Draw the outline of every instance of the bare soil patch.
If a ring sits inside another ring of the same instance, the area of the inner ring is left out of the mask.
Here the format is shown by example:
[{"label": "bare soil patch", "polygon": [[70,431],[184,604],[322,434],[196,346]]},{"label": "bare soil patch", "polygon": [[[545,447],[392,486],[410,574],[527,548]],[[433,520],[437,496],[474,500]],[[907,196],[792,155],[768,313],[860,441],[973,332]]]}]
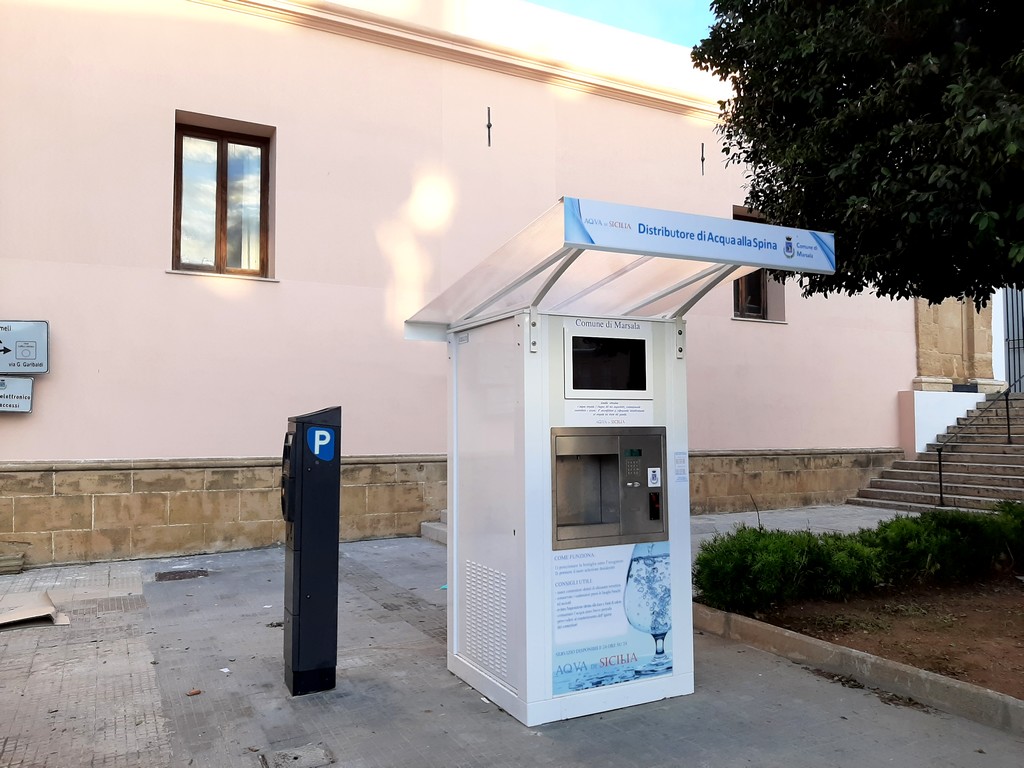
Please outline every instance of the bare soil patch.
[{"label": "bare soil patch", "polygon": [[792,605],[758,618],[769,623],[821,639],[1024,699],[1024,582],[1011,576],[969,586],[930,586],[895,590],[889,589],[843,602],[805,602]]}]

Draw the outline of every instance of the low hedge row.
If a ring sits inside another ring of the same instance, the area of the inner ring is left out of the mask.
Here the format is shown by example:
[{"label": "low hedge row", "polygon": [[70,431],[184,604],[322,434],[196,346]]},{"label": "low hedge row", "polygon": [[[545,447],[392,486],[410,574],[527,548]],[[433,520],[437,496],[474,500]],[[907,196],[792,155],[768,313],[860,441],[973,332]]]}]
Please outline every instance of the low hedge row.
[{"label": "low hedge row", "polygon": [[810,599],[840,599],[864,593],[879,586],[918,583],[970,583],[1024,563],[1024,503],[1004,502],[992,513],[934,510],[915,517],[899,516],[868,529],[849,534],[774,531],[744,526],[729,534],[719,534],[702,544],[694,566],[694,584],[700,601],[714,608],[748,614],[762,612],[789,602]]}]

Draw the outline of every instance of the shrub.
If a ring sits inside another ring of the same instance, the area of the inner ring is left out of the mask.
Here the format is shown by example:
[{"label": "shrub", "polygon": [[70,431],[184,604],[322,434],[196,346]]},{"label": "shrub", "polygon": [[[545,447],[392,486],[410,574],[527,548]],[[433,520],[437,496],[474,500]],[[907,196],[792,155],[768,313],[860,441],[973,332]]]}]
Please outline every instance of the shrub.
[{"label": "shrub", "polygon": [[999,504],[996,509],[1002,537],[1004,544],[1004,549],[999,566],[1008,570],[1024,570],[1024,503],[1006,501]]},{"label": "shrub", "polygon": [[714,607],[742,612],[764,611],[776,605],[808,597],[836,598],[872,586],[878,580],[878,554],[873,548],[858,541],[852,535],[830,534],[819,536],[807,531],[795,532],[774,531],[742,526],[732,533],[716,535],[701,546],[694,568],[694,581],[703,602]]},{"label": "shrub", "polygon": [[771,531],[742,525],[732,533],[716,535],[700,547],[692,576],[701,601],[712,607],[750,614],[801,599],[842,599],[874,589],[878,584],[936,583],[967,583],[986,577],[995,571],[1012,569],[1024,559],[1024,503],[1004,502],[991,514],[936,509],[916,517],[899,516],[870,529],[851,534]]},{"label": "shrub", "polygon": [[915,518],[899,517],[880,523],[875,530],[862,532],[861,537],[879,547],[884,553],[883,581],[894,584],[921,583],[965,583],[986,577],[1001,560],[1006,558],[1015,547],[1013,542],[1024,528],[1024,506],[1016,505],[990,514],[952,510],[931,510]]},{"label": "shrub", "polygon": [[867,542],[861,541],[857,534],[822,534],[817,540],[821,563],[818,578],[812,582],[812,596],[827,599],[841,599],[848,595],[866,591],[876,586],[882,579],[882,562],[880,549]]},{"label": "shrub", "polygon": [[998,516],[950,510],[935,510],[922,515],[919,519],[927,531],[932,546],[933,558],[936,564],[932,576],[933,580],[940,583],[968,583],[989,575],[1002,548]]},{"label": "shrub", "polygon": [[933,557],[932,549],[934,545],[918,518],[898,516],[887,521],[881,522],[876,529],[868,529],[860,532],[859,538],[869,546],[875,547],[880,553],[881,558],[880,581],[887,583],[901,583],[914,579],[926,579],[933,574],[937,565]]},{"label": "shrub", "polygon": [[786,584],[774,581],[763,581],[769,569],[762,566],[758,568],[759,577],[753,578],[754,567],[764,561],[777,560],[778,556],[770,545],[771,533],[761,528],[752,528],[741,524],[734,532],[727,534],[717,534],[701,545],[694,568],[694,582],[704,602],[714,607],[745,612],[761,609],[786,593]]}]

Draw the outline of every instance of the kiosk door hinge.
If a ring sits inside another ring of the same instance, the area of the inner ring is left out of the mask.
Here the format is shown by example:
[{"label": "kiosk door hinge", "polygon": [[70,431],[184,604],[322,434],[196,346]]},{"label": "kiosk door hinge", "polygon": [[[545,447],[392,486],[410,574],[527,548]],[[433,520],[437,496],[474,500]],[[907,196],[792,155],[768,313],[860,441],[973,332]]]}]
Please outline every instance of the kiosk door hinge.
[{"label": "kiosk door hinge", "polygon": [[529,314],[529,352],[536,353],[539,349],[540,332],[538,322],[538,315],[536,307],[531,307]]},{"label": "kiosk door hinge", "polygon": [[685,359],[685,330],[686,320],[680,316],[675,319],[675,333],[674,337],[675,355],[677,359]]}]

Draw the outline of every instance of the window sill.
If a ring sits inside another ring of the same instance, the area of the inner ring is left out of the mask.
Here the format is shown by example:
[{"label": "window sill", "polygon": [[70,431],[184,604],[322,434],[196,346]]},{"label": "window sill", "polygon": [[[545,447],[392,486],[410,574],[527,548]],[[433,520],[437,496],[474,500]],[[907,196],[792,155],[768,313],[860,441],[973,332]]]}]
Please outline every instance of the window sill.
[{"label": "window sill", "polygon": [[165,270],[166,274],[186,276],[195,276],[212,278],[242,280],[251,281],[273,283],[280,283],[280,279],[247,275],[226,274],[213,272],[201,271],[175,270]]},{"label": "window sill", "polygon": [[779,320],[756,318],[738,317],[734,315],[731,319],[735,321],[743,322],[767,324],[785,325],[789,323],[785,320]]}]

